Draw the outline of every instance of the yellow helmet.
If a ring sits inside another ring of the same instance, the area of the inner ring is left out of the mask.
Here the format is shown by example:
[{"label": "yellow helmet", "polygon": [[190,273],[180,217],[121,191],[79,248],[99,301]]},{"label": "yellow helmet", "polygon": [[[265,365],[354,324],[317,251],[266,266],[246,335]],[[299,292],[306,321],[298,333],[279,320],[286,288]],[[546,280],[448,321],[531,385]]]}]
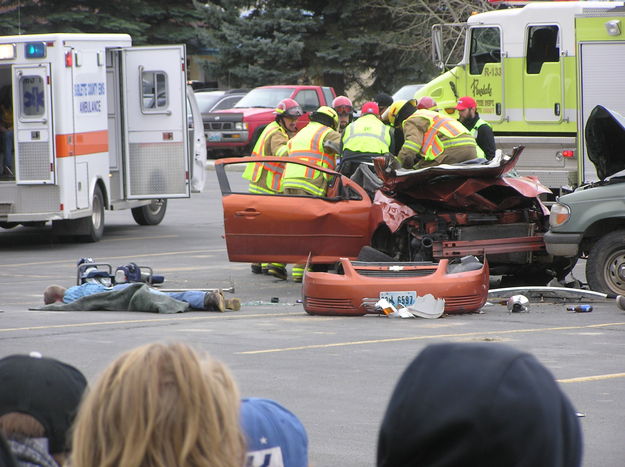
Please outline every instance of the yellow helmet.
[{"label": "yellow helmet", "polygon": [[384,122],[388,122],[391,126],[395,127],[400,126],[402,122],[408,115],[413,113],[416,109],[416,104],[414,100],[410,99],[411,100],[399,100],[392,103],[386,110],[381,117]]},{"label": "yellow helmet", "polygon": [[326,106],[321,106],[314,112],[310,116],[310,120],[327,126],[332,128],[336,131],[339,127],[339,117],[337,112],[333,108]]}]

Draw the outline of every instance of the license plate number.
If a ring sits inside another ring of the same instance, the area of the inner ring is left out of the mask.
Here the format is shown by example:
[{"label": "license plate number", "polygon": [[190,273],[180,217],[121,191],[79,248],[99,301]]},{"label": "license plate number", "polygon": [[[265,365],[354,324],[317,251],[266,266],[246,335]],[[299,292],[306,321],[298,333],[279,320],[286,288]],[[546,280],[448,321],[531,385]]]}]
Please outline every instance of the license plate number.
[{"label": "license plate number", "polygon": [[406,307],[414,304],[416,300],[416,291],[408,291],[388,292],[384,292],[380,292],[379,297],[381,299],[385,299],[389,302],[395,306],[402,305]]},{"label": "license plate number", "polygon": [[221,134],[219,133],[209,133],[208,136],[207,140],[211,142],[217,142],[221,140]]}]

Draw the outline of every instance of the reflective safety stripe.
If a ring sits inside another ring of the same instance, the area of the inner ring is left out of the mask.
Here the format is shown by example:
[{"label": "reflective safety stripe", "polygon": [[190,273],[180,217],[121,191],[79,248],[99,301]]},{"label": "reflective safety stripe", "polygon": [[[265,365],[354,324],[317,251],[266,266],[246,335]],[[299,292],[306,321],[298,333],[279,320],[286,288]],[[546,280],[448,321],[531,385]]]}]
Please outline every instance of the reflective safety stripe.
[{"label": "reflective safety stripe", "polygon": [[282,191],[288,188],[305,190],[307,192],[317,196],[323,196],[325,193],[325,188],[317,186],[309,181],[311,179],[305,178],[284,178],[282,185]]},{"label": "reflective safety stripe", "polygon": [[253,182],[250,182],[248,189],[249,193],[260,194],[275,194],[275,190],[270,189],[261,185],[259,185]]},{"label": "reflective safety stripe", "polygon": [[390,128],[373,115],[365,115],[349,125],[347,127],[343,136],[343,148],[354,152],[385,153],[389,151],[389,146],[391,142],[390,132]]},{"label": "reflective safety stripe", "polygon": [[[425,160],[433,160],[444,151],[445,148],[467,145],[475,146],[475,140],[471,136],[466,128],[456,120],[451,118],[442,116],[435,112],[424,110],[419,110],[412,115],[406,120],[419,117],[427,119],[430,123],[429,128],[424,135],[420,151]],[[450,138],[442,141],[439,137],[440,133]]]},{"label": "reflective safety stripe", "polygon": [[[289,157],[294,157],[302,161],[310,162],[316,165],[334,170],[336,165],[334,156],[326,153],[323,147],[323,143],[324,139],[328,133],[333,132],[330,128],[315,122],[311,122],[305,127],[287,143]],[[315,179],[324,174],[314,169],[290,163],[287,167],[283,176],[283,188],[288,187],[284,182],[289,178],[304,178]],[[323,190],[319,191],[319,187],[315,187],[314,192],[323,194]]]},{"label": "reflective safety stripe", "polygon": [[[284,169],[284,164],[272,162],[265,162],[261,163],[249,163],[242,177],[254,182],[258,182],[261,177],[263,170],[268,172],[266,179],[267,187],[274,192],[279,192],[281,180]],[[269,124],[261,134],[253,150],[251,155],[255,157],[273,156],[266,153],[267,145],[272,137],[279,132],[287,137],[286,130],[275,121]],[[277,150],[275,156],[286,156],[286,144]],[[259,185],[255,184],[257,189],[261,189]],[[252,191],[252,184],[250,184],[250,191]],[[264,190],[263,193],[268,193],[268,190]],[[257,193],[260,191],[253,191]]]}]

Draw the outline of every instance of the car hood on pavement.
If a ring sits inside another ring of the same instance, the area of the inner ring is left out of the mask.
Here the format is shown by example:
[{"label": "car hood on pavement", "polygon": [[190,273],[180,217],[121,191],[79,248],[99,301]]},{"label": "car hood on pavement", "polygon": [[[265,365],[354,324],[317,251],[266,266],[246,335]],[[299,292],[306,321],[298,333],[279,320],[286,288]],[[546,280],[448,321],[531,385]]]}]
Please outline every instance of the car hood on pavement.
[{"label": "car hood on pavement", "polygon": [[586,124],[585,133],[586,145],[588,156],[595,166],[598,178],[602,180],[621,171],[625,170],[625,117],[614,111],[598,105],[592,111]]}]

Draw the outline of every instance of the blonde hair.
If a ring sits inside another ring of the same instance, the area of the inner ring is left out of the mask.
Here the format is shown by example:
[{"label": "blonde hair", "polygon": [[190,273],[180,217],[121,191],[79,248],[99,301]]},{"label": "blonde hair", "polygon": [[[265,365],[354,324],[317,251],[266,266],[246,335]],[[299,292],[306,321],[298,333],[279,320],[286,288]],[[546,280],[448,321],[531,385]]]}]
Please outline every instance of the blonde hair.
[{"label": "blonde hair", "polygon": [[63,301],[64,295],[67,289],[64,287],[57,285],[52,285],[47,287],[44,291],[44,304],[50,304],[54,303],[58,301]]},{"label": "blonde hair", "polygon": [[245,446],[239,422],[239,392],[234,380],[226,366],[207,355],[201,356],[184,343],[163,344],[156,343],[139,347],[122,355],[110,364],[83,400],[73,428],[71,463],[72,467],[154,467],[189,466],[240,467],[244,464]]}]

